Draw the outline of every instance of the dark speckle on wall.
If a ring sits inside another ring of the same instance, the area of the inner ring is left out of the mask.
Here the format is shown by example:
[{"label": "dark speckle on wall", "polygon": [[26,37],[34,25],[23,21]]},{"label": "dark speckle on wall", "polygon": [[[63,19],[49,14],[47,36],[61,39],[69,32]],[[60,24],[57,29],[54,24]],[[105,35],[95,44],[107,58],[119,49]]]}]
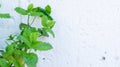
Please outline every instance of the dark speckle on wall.
[{"label": "dark speckle on wall", "polygon": [[106,60],[106,56],[105,58],[103,55],[102,60]]}]

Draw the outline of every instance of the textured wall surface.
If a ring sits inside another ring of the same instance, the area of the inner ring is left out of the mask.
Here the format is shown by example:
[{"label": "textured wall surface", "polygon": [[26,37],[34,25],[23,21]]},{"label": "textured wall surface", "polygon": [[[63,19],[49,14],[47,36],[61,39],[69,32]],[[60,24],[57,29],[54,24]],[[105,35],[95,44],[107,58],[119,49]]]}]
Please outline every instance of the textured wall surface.
[{"label": "textured wall surface", "polygon": [[52,6],[53,10],[52,15],[55,19],[57,23],[56,24],[54,29],[56,36],[55,38],[49,37],[51,38],[46,38],[45,41],[48,41],[53,44],[54,49],[47,52],[38,52],[39,58],[38,67],[120,67],[120,0],[0,0],[1,5],[2,3],[2,8],[0,8],[0,12],[10,12],[10,13],[12,16],[12,18],[8,20],[0,19],[0,46],[2,50],[6,44],[4,42],[6,38],[10,33],[16,33],[20,30],[17,27],[20,22],[23,22],[27,19],[24,19],[25,17],[19,15],[14,11],[15,6],[20,6],[26,8],[26,7],[29,3],[33,3],[37,6],[41,6],[43,7],[48,4],[50,4]]}]

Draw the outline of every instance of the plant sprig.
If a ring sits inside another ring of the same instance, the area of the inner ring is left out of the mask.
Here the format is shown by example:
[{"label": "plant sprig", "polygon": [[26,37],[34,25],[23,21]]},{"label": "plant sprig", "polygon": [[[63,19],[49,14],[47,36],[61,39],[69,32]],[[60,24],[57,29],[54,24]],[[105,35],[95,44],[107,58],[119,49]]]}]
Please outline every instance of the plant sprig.
[{"label": "plant sprig", "polygon": [[[36,55],[34,51],[38,50],[41,51],[45,51],[49,50],[53,48],[51,44],[49,43],[38,40],[39,37],[43,36],[48,37],[50,33],[53,37],[55,37],[54,33],[52,29],[54,27],[55,23],[55,22],[51,16],[50,17],[51,12],[51,8],[48,4],[44,9],[40,7],[34,7],[34,5],[33,4],[29,4],[27,9],[24,9],[20,7],[17,7],[16,6],[15,11],[21,15],[28,16],[28,19],[26,23],[20,23],[19,27],[21,31],[20,34],[16,35],[10,35],[8,39],[7,39],[9,42],[4,51],[1,52],[0,61],[0,67],[25,67],[26,64],[27,66],[28,67],[36,67],[37,61],[38,63],[38,58],[37,53]],[[36,18],[36,17],[40,17],[41,19],[41,23],[42,27],[38,28],[34,27],[32,27],[32,25],[34,22]],[[3,18],[10,18],[10,15],[8,14],[0,14],[0,17]],[[34,18],[30,23],[30,17],[34,17]]]}]

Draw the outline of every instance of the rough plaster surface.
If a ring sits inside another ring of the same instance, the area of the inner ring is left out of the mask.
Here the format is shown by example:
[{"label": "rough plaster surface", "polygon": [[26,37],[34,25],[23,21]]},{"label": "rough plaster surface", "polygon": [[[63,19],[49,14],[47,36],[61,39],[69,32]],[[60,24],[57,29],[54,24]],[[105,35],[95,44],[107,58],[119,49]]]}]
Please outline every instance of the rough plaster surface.
[{"label": "rough plaster surface", "polygon": [[[23,22],[27,19],[24,19],[25,17],[19,15],[15,12],[13,11],[15,7],[16,6],[20,6],[26,8],[26,7],[29,3],[33,3],[37,6],[41,6],[43,7],[48,4],[50,4],[51,5],[53,9],[53,13],[52,15],[55,19],[57,23],[56,24],[54,29],[56,36],[55,38],[49,37],[51,38],[45,38],[45,41],[48,41],[53,44],[54,49],[50,51],[46,52],[37,52],[39,56],[39,58],[38,67],[120,67],[120,0],[0,0],[1,5],[2,3],[2,9],[1,7],[0,12],[10,12],[13,17],[11,17],[13,18],[8,20],[0,19],[0,44],[1,49],[3,49],[5,45],[4,41],[9,34],[12,33],[16,33],[19,31],[17,27],[20,22]],[[38,22],[37,20],[36,23]]]}]

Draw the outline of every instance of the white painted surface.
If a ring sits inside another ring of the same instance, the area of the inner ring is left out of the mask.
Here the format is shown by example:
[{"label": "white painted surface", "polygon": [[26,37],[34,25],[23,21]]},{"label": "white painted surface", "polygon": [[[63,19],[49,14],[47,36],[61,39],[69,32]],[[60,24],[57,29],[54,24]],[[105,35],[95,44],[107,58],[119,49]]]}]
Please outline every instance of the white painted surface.
[{"label": "white painted surface", "polygon": [[[39,58],[38,67],[120,67],[120,0],[0,0],[1,5],[2,3],[2,9],[1,7],[0,12],[10,12],[13,17],[12,19],[5,21],[7,20],[0,20],[0,40],[1,44],[0,46],[3,48],[5,36],[6,38],[9,33],[14,33],[18,32],[18,28],[17,27],[18,23],[22,22],[26,19],[22,19],[25,17],[20,16],[15,12],[13,11],[15,7],[15,6],[19,6],[26,7],[29,3],[33,3],[37,6],[41,6],[43,7],[48,4],[50,4],[52,6],[53,10],[52,15],[55,19],[57,23],[56,24],[54,29],[56,36],[56,38],[51,38],[53,37],[47,38],[44,40],[48,41],[53,44],[54,49],[50,51],[46,52],[38,52],[39,56]],[[101,59],[105,56],[105,60]],[[42,59],[45,58],[45,60]]]}]

